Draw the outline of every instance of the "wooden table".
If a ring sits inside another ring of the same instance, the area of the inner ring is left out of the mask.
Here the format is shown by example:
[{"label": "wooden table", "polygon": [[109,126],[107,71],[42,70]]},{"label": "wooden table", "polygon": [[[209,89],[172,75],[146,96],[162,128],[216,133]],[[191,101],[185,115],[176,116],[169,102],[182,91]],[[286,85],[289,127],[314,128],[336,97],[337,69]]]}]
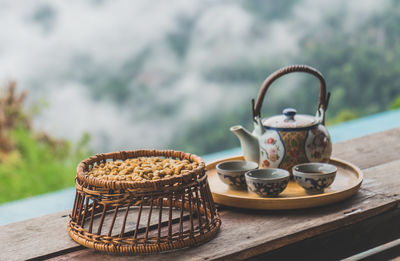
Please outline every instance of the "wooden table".
[{"label": "wooden table", "polygon": [[341,203],[312,209],[284,211],[252,211],[218,206],[222,221],[222,227],[216,238],[200,246],[167,253],[129,257],[102,253],[82,247],[69,238],[66,229],[69,211],[66,211],[0,227],[0,260],[22,260],[32,258],[58,260],[124,260],[128,259],[139,260],[212,260],[216,259],[239,260],[249,258],[253,260],[273,260],[277,259],[284,260],[295,257],[301,259],[306,257],[311,260],[327,260],[347,257],[396,239],[400,236],[400,128],[387,131],[335,144],[333,156],[354,163],[364,171],[364,181],[360,190],[355,196]]}]

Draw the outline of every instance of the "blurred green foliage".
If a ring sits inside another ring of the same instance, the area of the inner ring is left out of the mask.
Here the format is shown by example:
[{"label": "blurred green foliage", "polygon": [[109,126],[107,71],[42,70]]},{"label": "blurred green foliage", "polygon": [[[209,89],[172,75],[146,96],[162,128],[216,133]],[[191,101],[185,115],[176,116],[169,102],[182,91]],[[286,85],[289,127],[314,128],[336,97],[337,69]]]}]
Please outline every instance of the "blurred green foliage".
[{"label": "blurred green foliage", "polygon": [[[381,12],[377,12],[363,22],[354,30],[346,31],[346,21],[339,15],[325,18],[325,23],[304,37],[301,48],[303,51],[301,61],[317,68],[324,74],[328,88],[332,93],[331,101],[327,114],[328,118],[348,120],[350,114],[359,117],[387,110],[389,106],[400,94],[399,80],[400,70],[400,40],[400,29],[397,25],[400,21],[400,7],[398,1],[392,1],[390,5]],[[300,89],[294,94],[303,101],[301,110],[309,110],[309,104],[315,103],[311,96]],[[307,80],[306,85],[316,84]]]},{"label": "blurred green foliage", "polygon": [[389,109],[396,109],[400,108],[400,96],[398,96],[398,97],[394,99],[392,103],[390,104]]},{"label": "blurred green foliage", "polygon": [[17,93],[15,82],[10,82],[7,88],[3,89],[0,96],[0,203],[18,199],[60,189],[74,185],[74,179],[78,162],[89,155],[88,144],[90,138],[88,134],[84,134],[78,143],[72,144],[66,140],[56,139],[44,132],[36,132],[31,126],[31,117],[38,114],[41,106],[35,106],[29,113],[24,108],[24,103],[26,96],[26,92]]},{"label": "blurred green foliage", "polygon": [[327,120],[326,125],[334,125],[343,122],[355,119],[359,117],[354,111],[347,109],[343,109],[333,118]]},{"label": "blurred green foliage", "polygon": [[0,166],[0,203],[57,190],[75,185],[74,184],[74,178],[76,174],[76,167],[80,160],[88,156],[90,152],[86,149],[88,141],[88,137],[86,134],[79,143],[74,146],[68,142],[63,141],[56,145],[48,142],[36,139],[34,134],[26,128],[19,127],[11,131],[10,138],[15,145],[15,149],[6,156],[3,156]]}]

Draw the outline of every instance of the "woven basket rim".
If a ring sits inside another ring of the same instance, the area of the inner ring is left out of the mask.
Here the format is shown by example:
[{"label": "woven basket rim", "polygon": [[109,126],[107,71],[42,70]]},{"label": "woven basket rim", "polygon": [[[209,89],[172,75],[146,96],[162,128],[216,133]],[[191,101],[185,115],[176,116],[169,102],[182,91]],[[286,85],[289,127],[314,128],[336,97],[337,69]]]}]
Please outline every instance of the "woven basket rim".
[{"label": "woven basket rim", "polygon": [[[179,183],[184,184],[191,182],[205,175],[205,163],[202,158],[194,154],[173,150],[148,150],[145,149],[141,150],[130,150],[97,154],[81,161],[78,165],[77,170],[77,180],[81,181],[93,186],[111,189],[126,189],[149,188],[153,188],[156,190],[163,187]],[[176,175],[158,180],[132,181],[106,180],[87,175],[87,168],[95,163],[111,159],[114,160],[123,160],[140,157],[156,157],[154,156],[184,159],[197,163],[198,167],[184,174]]]}]

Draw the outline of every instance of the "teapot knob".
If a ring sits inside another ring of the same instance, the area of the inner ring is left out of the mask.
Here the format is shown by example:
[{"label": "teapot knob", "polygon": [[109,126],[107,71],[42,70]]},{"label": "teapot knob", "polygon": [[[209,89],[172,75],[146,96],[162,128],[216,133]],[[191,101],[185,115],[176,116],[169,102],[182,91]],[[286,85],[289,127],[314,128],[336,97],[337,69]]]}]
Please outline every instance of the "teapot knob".
[{"label": "teapot knob", "polygon": [[288,108],[284,109],[282,113],[286,118],[286,120],[289,120],[293,121],[294,119],[295,114],[296,116],[297,111],[293,108]]}]

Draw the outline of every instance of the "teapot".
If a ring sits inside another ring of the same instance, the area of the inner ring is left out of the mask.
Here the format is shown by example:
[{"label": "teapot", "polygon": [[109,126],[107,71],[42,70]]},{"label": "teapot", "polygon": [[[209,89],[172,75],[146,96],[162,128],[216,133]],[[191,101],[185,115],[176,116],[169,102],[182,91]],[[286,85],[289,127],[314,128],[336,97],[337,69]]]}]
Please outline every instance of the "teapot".
[{"label": "teapot", "polygon": [[[252,134],[240,125],[233,126],[229,129],[239,138],[244,158],[249,161],[253,161],[258,163],[260,168],[282,168],[290,171],[294,165],[309,162],[328,162],[330,158],[332,150],[332,145],[330,136],[325,126],[325,113],[329,104],[330,93],[326,94],[326,84],[323,76],[319,71],[311,67],[304,65],[291,65],[283,68],[274,72],[264,81],[259,92],[256,102],[252,98],[252,108],[254,129]],[[272,83],[280,77],[293,72],[301,72],[308,73],[314,76],[318,79],[320,84],[319,105],[315,116],[309,115],[297,114],[296,110],[292,108],[288,108],[284,109],[282,114],[268,118],[261,119],[261,108],[266,92]]]}]

